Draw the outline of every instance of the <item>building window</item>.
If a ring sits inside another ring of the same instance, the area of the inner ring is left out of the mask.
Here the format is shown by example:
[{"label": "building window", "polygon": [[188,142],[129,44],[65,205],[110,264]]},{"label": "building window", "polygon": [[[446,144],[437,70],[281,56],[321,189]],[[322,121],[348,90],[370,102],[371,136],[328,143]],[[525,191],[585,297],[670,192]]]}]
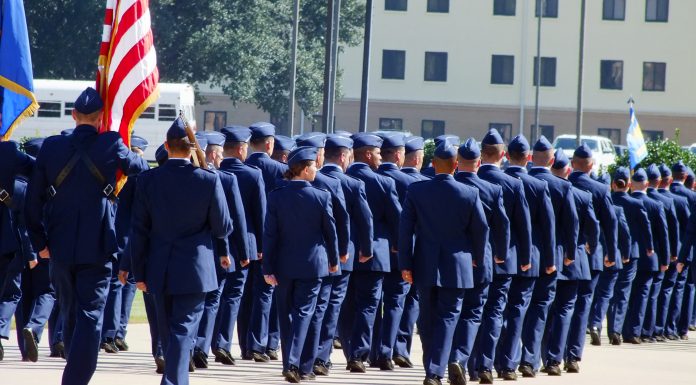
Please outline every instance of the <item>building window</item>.
[{"label": "building window", "polygon": [[603,20],[619,20],[621,21],[625,20],[625,0],[603,0]]},{"label": "building window", "polygon": [[398,118],[379,118],[379,130],[388,131],[403,131],[403,120]]},{"label": "building window", "polygon": [[[541,57],[541,86],[554,87],[556,86],[556,63],[557,59],[553,57]],[[538,59],[535,57],[534,64],[533,85],[536,86],[537,84],[537,73]]]},{"label": "building window", "polygon": [[543,18],[558,18],[558,0],[541,0],[536,0],[535,17],[539,17],[539,10],[541,5],[543,1]]},{"label": "building window", "polygon": [[421,127],[421,136],[425,139],[429,139],[434,138],[441,135],[444,135],[445,131],[445,121],[439,120],[422,120]]},{"label": "building window", "polygon": [[178,115],[177,110],[175,105],[171,104],[159,104],[158,107],[159,112],[158,113],[158,121],[172,121],[177,118]]},{"label": "building window", "polygon": [[404,79],[405,69],[405,51],[397,50],[383,50],[382,67],[382,79]]},{"label": "building window", "polygon": [[448,13],[449,11],[449,0],[427,0],[427,12],[442,13]]},{"label": "building window", "polygon": [[513,84],[514,80],[514,56],[510,55],[492,55],[491,84]]},{"label": "building window", "polygon": [[425,58],[424,81],[434,81],[447,82],[447,68],[448,54],[445,52],[425,52]]},{"label": "building window", "polygon": [[[539,134],[544,136],[551,141],[553,137],[554,139],[554,126],[552,125],[543,125],[539,125],[540,131],[539,129]],[[530,135],[529,137],[531,138],[530,142],[534,142],[538,139],[536,135],[535,125],[533,123],[530,127]]]},{"label": "building window", "polygon": [[669,4],[669,0],[646,0],[646,15],[645,20],[648,22],[668,22]]},{"label": "building window", "polygon": [[643,91],[665,91],[666,67],[666,63],[652,62],[643,62]]},{"label": "building window", "polygon": [[622,90],[623,86],[623,61],[619,60],[601,60],[601,71],[600,88],[603,89]]},{"label": "building window", "polygon": [[658,141],[663,139],[664,138],[663,131],[646,130],[642,130],[643,135],[646,141]]},{"label": "building window", "polygon": [[204,118],[204,131],[219,131],[227,125],[227,112],[223,111],[205,111]]},{"label": "building window", "polygon": [[37,117],[50,118],[60,118],[61,114],[62,106],[60,102],[39,102],[40,107],[37,112]]},{"label": "building window", "polygon": [[597,131],[597,135],[602,136],[608,138],[615,144],[620,144],[621,142],[621,129],[615,128],[598,128]]},{"label": "building window", "polygon": [[489,130],[492,129],[496,129],[500,134],[502,138],[507,143],[510,139],[511,141],[512,129],[512,124],[510,123],[489,123]]},{"label": "building window", "polygon": [[407,11],[407,8],[408,0],[385,0],[385,10],[394,11]]},{"label": "building window", "polygon": [[74,103],[72,102],[65,102],[64,111],[64,116],[70,116],[72,115],[72,111],[74,108]]},{"label": "building window", "polygon": [[494,0],[494,7],[493,14],[503,16],[515,16],[516,10],[516,0]]},{"label": "building window", "polygon": [[146,108],[143,112],[140,117],[142,119],[155,119],[155,107],[153,106]]}]

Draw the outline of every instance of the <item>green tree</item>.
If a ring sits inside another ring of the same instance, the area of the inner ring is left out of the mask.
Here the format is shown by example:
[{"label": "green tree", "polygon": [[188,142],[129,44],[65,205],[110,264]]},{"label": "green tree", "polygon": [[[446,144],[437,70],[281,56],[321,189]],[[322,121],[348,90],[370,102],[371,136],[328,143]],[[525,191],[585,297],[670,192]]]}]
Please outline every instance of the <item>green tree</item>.
[{"label": "green tree", "polygon": [[[675,139],[668,139],[648,141],[646,144],[648,151],[648,156],[636,167],[646,167],[653,163],[659,165],[663,163],[669,166],[681,160],[692,169],[696,169],[696,155],[690,151],[682,148],[679,144],[680,132],[678,128],[675,132]],[[617,157],[615,164],[609,167],[609,172],[612,173],[618,166],[630,167],[627,151],[622,155]]]},{"label": "green tree", "polygon": [[[273,122],[283,126],[287,116],[292,18],[292,0],[160,0],[151,2],[150,6],[161,81],[211,85],[221,87],[234,103],[250,102],[269,113]],[[104,12],[104,0],[56,0],[48,2],[30,2],[25,5],[27,12],[34,65],[34,73],[37,78],[94,79]],[[309,115],[320,111],[323,90],[324,50],[327,6],[325,0],[302,0],[298,50],[297,95],[298,104]],[[340,45],[356,45],[361,41],[365,9],[364,3],[357,0],[342,0],[341,12]],[[340,90],[340,72],[337,81]]]}]

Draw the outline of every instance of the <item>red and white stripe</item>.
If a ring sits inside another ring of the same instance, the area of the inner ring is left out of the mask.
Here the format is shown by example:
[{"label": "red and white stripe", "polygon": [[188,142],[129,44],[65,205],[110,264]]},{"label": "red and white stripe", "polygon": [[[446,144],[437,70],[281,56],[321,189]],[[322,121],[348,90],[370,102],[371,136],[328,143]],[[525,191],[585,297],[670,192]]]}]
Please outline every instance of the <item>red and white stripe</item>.
[{"label": "red and white stripe", "polygon": [[149,8],[149,0],[107,0],[97,78],[97,86],[105,105],[105,115],[102,130],[118,131],[126,144],[130,144],[130,137],[134,123],[140,115],[158,96],[157,87],[159,79]]}]

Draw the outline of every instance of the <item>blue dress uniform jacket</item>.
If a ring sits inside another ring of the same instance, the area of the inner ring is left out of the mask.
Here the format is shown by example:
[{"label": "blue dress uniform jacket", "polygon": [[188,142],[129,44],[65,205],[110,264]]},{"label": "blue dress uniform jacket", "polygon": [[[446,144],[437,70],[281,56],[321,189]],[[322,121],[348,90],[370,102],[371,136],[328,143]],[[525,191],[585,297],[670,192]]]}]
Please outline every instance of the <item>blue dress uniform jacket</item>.
[{"label": "blue dress uniform jacket", "polygon": [[[580,189],[591,193],[596,216],[600,223],[601,233],[606,239],[607,244],[612,245],[616,245],[617,229],[617,222],[610,194],[607,185],[594,180],[588,175],[578,171],[573,171],[569,176],[569,181],[576,187]],[[603,265],[605,254],[610,262],[615,262],[615,247],[611,247],[606,252],[599,247],[593,253],[591,265],[591,269],[600,271],[603,270]]]},{"label": "blue dress uniform jacket", "polygon": [[186,160],[170,159],[164,165],[139,176],[133,211],[131,245],[133,274],[136,281],[147,283],[148,291],[156,295],[167,294],[171,295],[201,293],[212,291],[218,287],[216,271],[217,256],[214,252],[214,242],[218,247],[227,243],[226,239],[233,229],[221,182],[215,173],[195,167]]},{"label": "blue dress uniform jacket", "polygon": [[642,201],[637,199],[625,192],[613,192],[612,197],[615,203],[624,209],[631,237],[631,244],[628,255],[632,259],[647,258],[647,250],[654,249],[653,242],[653,234],[648,217],[648,214]]},{"label": "blue dress uniform jacket", "polygon": [[252,154],[246,159],[246,164],[257,167],[262,172],[266,194],[278,187],[277,182],[282,180],[284,172],[288,169],[287,165],[272,159],[265,153],[257,152]]},{"label": "blue dress uniform jacket", "polygon": [[655,245],[655,255],[648,257],[646,253],[644,258],[642,254],[638,262],[638,271],[649,271],[658,272],[660,265],[669,265],[670,257],[669,252],[670,246],[667,231],[667,223],[663,205],[658,201],[651,199],[646,193],[633,192],[631,196],[641,201],[646,209]]},{"label": "blue dress uniform jacket", "polygon": [[[311,186],[307,181],[290,181],[286,185],[275,190],[269,194],[264,234],[263,263],[263,271],[265,275],[275,275],[279,281],[285,279],[307,279],[327,276],[329,267],[338,265],[338,249],[336,237],[335,221],[332,215],[331,197],[329,192]],[[287,252],[294,249],[295,253]],[[316,210],[319,206],[323,210]],[[304,226],[297,226],[298,222]]]},{"label": "blue dress uniform jacket", "polygon": [[414,182],[413,177],[409,176],[404,173],[393,163],[389,162],[385,162],[380,165],[377,170],[377,173],[385,176],[389,177],[394,180],[397,193],[400,204],[404,201],[407,189],[410,184]]},{"label": "blue dress uniform jacket", "polygon": [[5,189],[10,194],[16,176],[18,173],[27,177],[31,177],[35,161],[34,158],[20,151],[16,143],[9,141],[7,142],[0,142],[0,159],[2,159],[2,167],[0,167],[0,190]]},{"label": "blue dress uniform jacket", "polygon": [[571,183],[552,174],[548,169],[541,167],[533,167],[528,174],[547,182],[556,221],[555,232],[556,230],[555,260],[557,269],[560,271],[563,265],[564,258],[574,259],[578,236],[579,236],[579,220]]},{"label": "blue dress uniform jacket", "polygon": [[511,223],[509,247],[505,263],[495,265],[495,273],[500,274],[514,275],[518,273],[519,266],[530,264],[531,246],[531,221],[529,213],[529,208],[525,196],[524,188],[520,180],[504,173],[496,165],[484,164],[479,168],[478,175],[480,178],[494,184],[500,185],[503,189],[503,199],[506,213]]},{"label": "blue dress uniform jacket", "polygon": [[[28,225],[34,249],[40,251],[49,246],[52,261],[63,263],[86,264],[104,262],[118,251],[114,221],[115,209],[103,191],[103,187],[90,172],[83,162],[77,162],[71,173],[66,177],[64,183],[56,189],[55,197],[49,197],[48,190],[75,152],[74,146],[88,147],[86,152],[109,184],[115,186],[115,176],[118,169],[130,176],[147,169],[147,162],[129,150],[116,132],[98,134],[94,127],[83,125],[75,128],[72,134],[65,136],[54,136],[46,139],[39,153],[28,191],[27,204]],[[44,204],[48,204],[46,223],[44,227]]]},{"label": "blue dress uniform jacket", "polygon": [[688,200],[690,210],[692,211],[696,210],[696,192],[688,188],[682,183],[674,181],[670,186],[669,191],[677,195],[684,197]]},{"label": "blue dress uniform jacket", "polygon": [[669,255],[670,257],[678,255],[680,241],[679,224],[675,207],[674,199],[661,193],[656,188],[647,188],[647,195],[654,200],[662,203],[667,224],[666,230],[668,235],[669,243]]},{"label": "blue dress uniform jacket", "polygon": [[[396,245],[398,237],[399,217],[402,208],[399,203],[394,181],[376,173],[365,163],[356,162],[349,167],[346,173],[364,182],[368,204],[373,217],[373,258],[364,263],[353,264],[354,270],[388,272],[390,271],[390,245]],[[354,259],[360,258],[356,253]]]},{"label": "blue dress uniform jacket", "polygon": [[315,179],[312,183],[312,185],[321,189],[325,190],[331,194],[332,208],[332,215],[335,221],[336,232],[339,256],[348,255],[348,250],[350,233],[348,213],[346,207],[346,200],[341,183],[337,178],[318,172],[317,173]]},{"label": "blue dress uniform jacket", "polygon": [[[600,227],[598,219],[596,218],[592,200],[592,195],[588,192],[573,187],[572,191],[578,213],[580,231],[577,243],[574,262],[568,266],[561,264],[559,271],[558,279],[563,280],[591,280],[591,271],[590,259],[593,251],[597,249],[599,243],[600,231]],[[588,254],[585,247],[588,244],[590,249],[591,254]]]},{"label": "blue dress uniform jacket", "polygon": [[[618,230],[617,247],[621,260],[630,258],[631,245],[632,243],[631,237],[630,230],[623,207],[616,205],[614,206],[617,218]],[[619,258],[617,258],[617,266],[619,261]],[[621,266],[617,268],[619,270],[623,267]]]},{"label": "blue dress uniform jacket", "polygon": [[238,268],[241,268],[240,262],[246,260],[250,260],[249,243],[245,209],[243,203],[237,178],[235,174],[231,172],[218,169],[217,173],[225,196],[230,218],[233,224],[233,230],[227,239],[228,250],[217,250],[216,255],[226,255],[231,257],[235,262],[227,272],[231,272]]},{"label": "blue dress uniform jacket", "polygon": [[417,181],[421,181],[431,179],[431,178],[421,173],[414,167],[402,167],[400,171],[416,179]]},{"label": "blue dress uniform jacket", "polygon": [[479,178],[477,174],[470,172],[459,172],[453,177],[458,181],[472,187],[478,189],[479,195],[489,227],[489,237],[486,247],[486,255],[482,264],[474,268],[474,279],[475,283],[490,283],[493,278],[493,258],[494,256],[501,260],[506,260],[510,241],[510,221],[505,211],[503,200],[503,191],[501,187]]},{"label": "blue dress uniform jacket", "polygon": [[520,272],[520,276],[531,277],[538,277],[543,268],[555,266],[555,247],[556,243],[555,238],[556,231],[555,226],[555,218],[547,182],[528,175],[526,169],[518,166],[510,166],[505,171],[505,173],[522,180],[528,205],[531,223],[532,236],[531,253],[531,268],[525,272]]}]

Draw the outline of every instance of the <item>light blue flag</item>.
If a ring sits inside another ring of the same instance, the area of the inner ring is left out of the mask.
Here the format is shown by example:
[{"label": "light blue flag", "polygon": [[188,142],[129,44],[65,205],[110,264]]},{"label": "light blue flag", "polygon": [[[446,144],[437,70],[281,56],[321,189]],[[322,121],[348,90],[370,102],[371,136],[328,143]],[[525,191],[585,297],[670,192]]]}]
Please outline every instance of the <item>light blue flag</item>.
[{"label": "light blue flag", "polygon": [[648,156],[648,150],[639,124],[635,114],[634,108],[631,105],[630,110],[630,124],[628,130],[626,139],[630,165],[631,169],[635,168],[635,166]]},{"label": "light blue flag", "polygon": [[24,7],[22,0],[1,0],[0,17],[0,84],[2,95],[2,119],[0,127],[0,136],[4,140],[8,140],[14,130],[24,118],[32,115],[39,107],[33,92],[33,80],[30,48]]}]

